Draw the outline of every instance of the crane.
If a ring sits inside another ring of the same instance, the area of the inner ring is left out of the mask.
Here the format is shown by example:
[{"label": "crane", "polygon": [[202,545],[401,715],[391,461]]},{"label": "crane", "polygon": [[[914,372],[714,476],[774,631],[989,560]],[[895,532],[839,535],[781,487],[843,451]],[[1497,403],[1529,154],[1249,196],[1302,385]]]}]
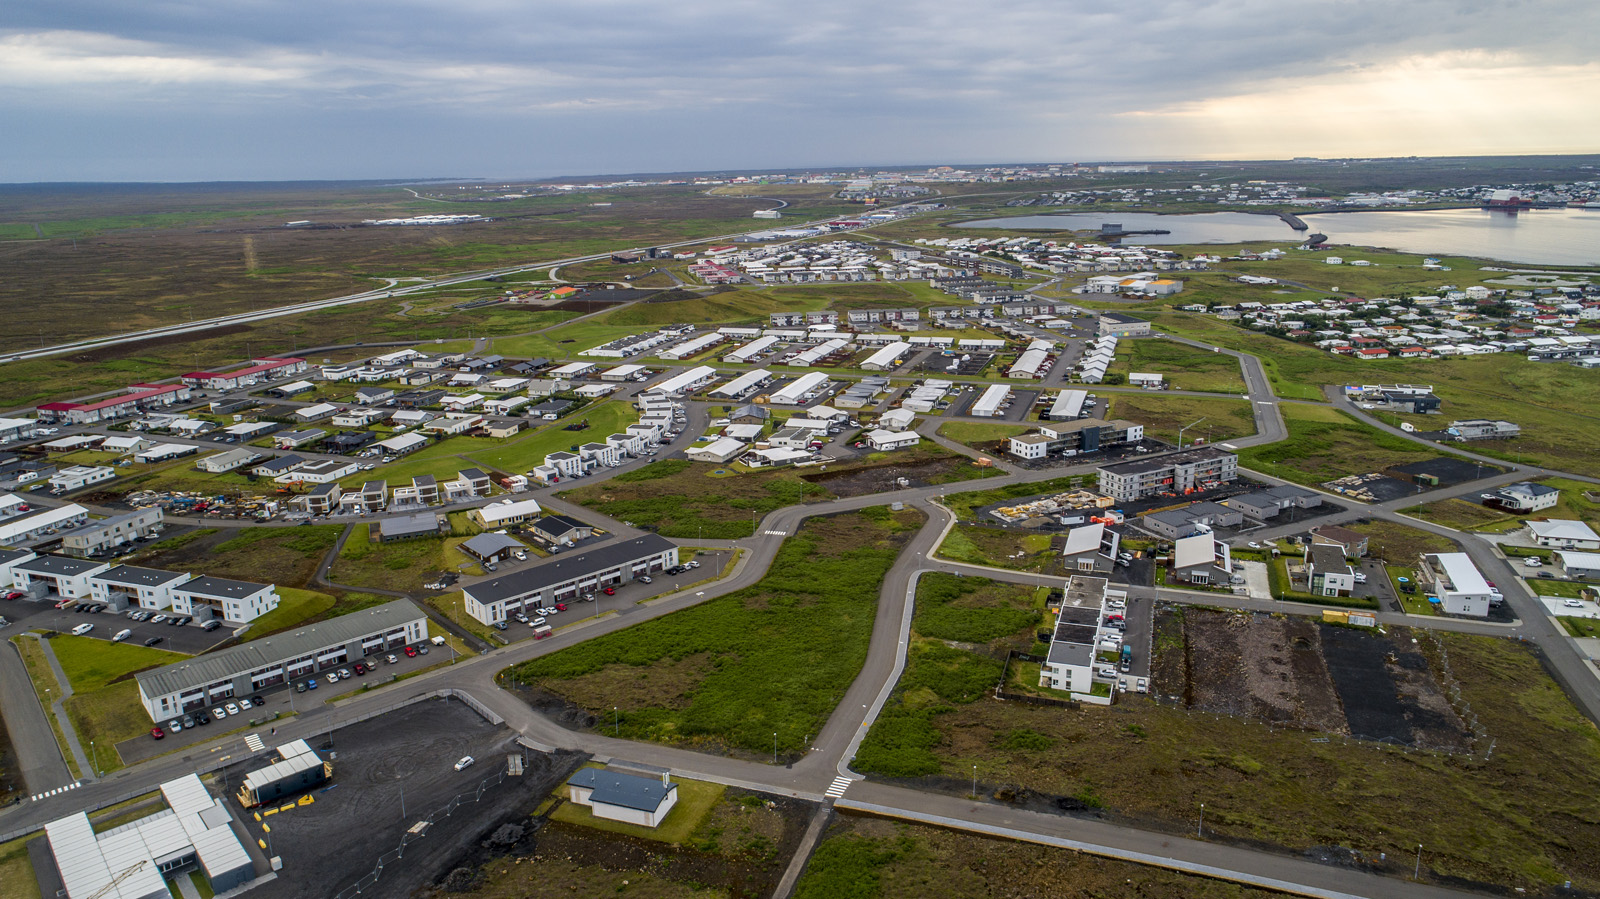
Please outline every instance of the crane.
[{"label": "crane", "polygon": [[118,884],[138,871],[147,864],[149,860],[141,860],[117,874],[113,879],[94,893],[87,897],[87,899],[100,899],[114,889]]}]

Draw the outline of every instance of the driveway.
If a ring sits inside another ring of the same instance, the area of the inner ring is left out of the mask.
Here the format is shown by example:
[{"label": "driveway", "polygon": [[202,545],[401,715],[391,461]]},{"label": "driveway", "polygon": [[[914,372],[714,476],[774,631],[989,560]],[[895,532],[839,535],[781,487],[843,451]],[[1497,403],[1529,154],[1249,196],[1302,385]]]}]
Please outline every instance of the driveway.
[{"label": "driveway", "polygon": [[1248,595],[1253,599],[1262,600],[1273,600],[1271,589],[1269,571],[1267,563],[1256,561],[1241,561]]}]

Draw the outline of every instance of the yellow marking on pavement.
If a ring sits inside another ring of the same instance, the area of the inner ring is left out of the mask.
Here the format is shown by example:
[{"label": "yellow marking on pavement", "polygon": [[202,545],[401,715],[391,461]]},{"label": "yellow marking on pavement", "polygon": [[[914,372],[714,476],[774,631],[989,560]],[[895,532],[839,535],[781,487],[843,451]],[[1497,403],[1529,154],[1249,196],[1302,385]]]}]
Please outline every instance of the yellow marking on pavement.
[{"label": "yellow marking on pavement", "polygon": [[258,845],[262,850],[266,850],[266,844],[265,840],[259,839],[257,841]]},{"label": "yellow marking on pavement", "polygon": [[281,812],[291,810],[296,807],[296,803],[291,802],[284,805],[277,810]]},{"label": "yellow marking on pavement", "polygon": [[299,806],[306,806],[311,804],[315,801],[313,796],[308,795],[304,795],[298,801]]},{"label": "yellow marking on pavement", "polygon": [[281,809],[270,809],[261,813],[261,816],[268,816],[277,814]]},{"label": "yellow marking on pavement", "polygon": [[253,813],[254,817],[258,822],[262,820],[262,815],[258,812]]}]

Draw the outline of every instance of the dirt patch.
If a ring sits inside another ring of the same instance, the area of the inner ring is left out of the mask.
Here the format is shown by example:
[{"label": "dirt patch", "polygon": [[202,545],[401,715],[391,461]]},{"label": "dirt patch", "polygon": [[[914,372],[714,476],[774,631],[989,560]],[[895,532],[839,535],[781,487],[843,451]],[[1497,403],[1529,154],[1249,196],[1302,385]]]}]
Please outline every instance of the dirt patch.
[{"label": "dirt patch", "polygon": [[1155,674],[1158,694],[1177,697],[1186,708],[1225,715],[1247,717],[1282,726],[1424,748],[1463,751],[1469,748],[1470,734],[1450,706],[1426,656],[1413,645],[1405,628],[1389,634],[1329,626],[1303,617],[1162,607],[1157,613]]},{"label": "dirt patch", "polygon": [[609,704],[626,711],[655,707],[680,709],[688,706],[689,696],[712,667],[709,653],[699,653],[676,660],[663,658],[648,666],[613,664],[596,671],[563,682],[563,692],[575,703],[586,708],[599,708]]},{"label": "dirt patch", "polygon": [[483,841],[471,852],[461,857],[431,886],[415,894],[430,899],[460,896],[481,899],[589,896],[618,894],[655,899],[716,895],[739,899],[769,896],[802,835],[812,808],[797,800],[730,789],[685,846],[677,846],[536,817],[522,822],[522,833],[513,841]]},{"label": "dirt patch", "polygon": [[[907,464],[891,463],[840,471],[820,472],[803,475],[803,480],[824,486],[837,497],[846,498],[872,494],[911,487],[920,487],[946,482],[961,469],[971,465],[971,461],[963,457],[957,459],[945,458]],[[909,483],[899,484],[902,477]]]}]

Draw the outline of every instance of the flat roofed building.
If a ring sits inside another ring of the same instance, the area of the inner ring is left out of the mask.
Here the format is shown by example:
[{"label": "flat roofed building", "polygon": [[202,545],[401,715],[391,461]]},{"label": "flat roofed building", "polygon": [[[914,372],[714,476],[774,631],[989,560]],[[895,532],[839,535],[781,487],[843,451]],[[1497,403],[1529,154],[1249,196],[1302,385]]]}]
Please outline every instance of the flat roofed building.
[{"label": "flat roofed building", "polygon": [[410,600],[402,599],[199,656],[136,675],[141,701],[153,720],[160,721],[242,695],[339,666],[359,658],[428,639],[427,616]]},{"label": "flat roofed building", "polygon": [[1216,447],[1205,446],[1185,450],[1151,459],[1138,459],[1100,467],[1097,471],[1101,491],[1119,501],[1127,502],[1154,495],[1181,495],[1198,490],[1205,490],[1237,479],[1238,456]]},{"label": "flat roofed building", "polygon": [[92,521],[65,533],[62,539],[62,550],[70,556],[87,557],[110,551],[159,532],[164,524],[164,512],[160,506],[151,506],[96,521]]},{"label": "flat roofed building", "polygon": [[254,876],[254,865],[232,826],[233,818],[226,804],[212,797],[197,775],[191,774],[159,785],[166,807],[139,819],[98,833],[83,811],[44,825],[46,840],[68,899],[167,899],[170,895],[165,876],[184,876],[183,870],[196,867],[204,876],[212,894],[222,894],[247,884]]},{"label": "flat roofed building", "polygon": [[1181,508],[1148,513],[1140,517],[1141,525],[1153,533],[1171,539],[1176,539],[1207,531],[1213,528],[1237,526],[1243,522],[1243,513],[1215,502],[1197,502]]},{"label": "flat roofed building", "polygon": [[89,577],[91,596],[95,601],[108,604],[113,610],[121,611],[131,606],[143,609],[158,610],[169,608],[172,603],[172,589],[189,580],[190,574],[126,565],[119,565]]},{"label": "flat roofed building", "polygon": [[1107,578],[1081,575],[1074,575],[1067,580],[1046,660],[1041,667],[1040,685],[1083,695],[1092,694],[1095,657],[1104,626],[1104,609],[1107,599],[1126,599],[1125,591],[1111,589]]},{"label": "flat roofed building", "polygon": [[1434,590],[1445,614],[1486,617],[1495,591],[1489,585],[1466,553],[1441,553],[1428,556],[1434,570]]},{"label": "flat roofed building", "polygon": [[29,542],[47,536],[52,529],[59,531],[63,526],[70,523],[75,527],[88,521],[88,510],[74,502],[59,507],[47,509],[36,509],[27,513],[0,521],[0,544],[11,545]]},{"label": "flat roofed building", "polygon": [[92,595],[89,578],[111,567],[108,563],[46,554],[12,565],[14,585],[20,590],[42,597],[51,593],[64,598],[81,599]]},{"label": "flat roofed building", "polygon": [[274,585],[240,581],[203,575],[172,589],[173,609],[183,615],[192,615],[201,621],[216,619],[238,623],[247,623],[276,608],[280,600]]},{"label": "flat roofed building", "polygon": [[1100,316],[1098,326],[1098,332],[1100,336],[1129,337],[1148,336],[1151,332],[1150,322],[1123,313],[1111,312],[1103,312]]},{"label": "flat roofed building", "polygon": [[580,554],[562,556],[516,572],[468,586],[464,591],[464,607],[469,615],[484,624],[492,624],[525,607],[575,599],[583,594],[634,580],[641,575],[655,573],[677,564],[678,547],[659,535],[648,534],[641,537],[608,543]]},{"label": "flat roofed building", "polygon": [[448,532],[448,521],[437,513],[425,512],[409,515],[386,517],[379,522],[379,540],[385,543],[409,539],[438,537]]}]

